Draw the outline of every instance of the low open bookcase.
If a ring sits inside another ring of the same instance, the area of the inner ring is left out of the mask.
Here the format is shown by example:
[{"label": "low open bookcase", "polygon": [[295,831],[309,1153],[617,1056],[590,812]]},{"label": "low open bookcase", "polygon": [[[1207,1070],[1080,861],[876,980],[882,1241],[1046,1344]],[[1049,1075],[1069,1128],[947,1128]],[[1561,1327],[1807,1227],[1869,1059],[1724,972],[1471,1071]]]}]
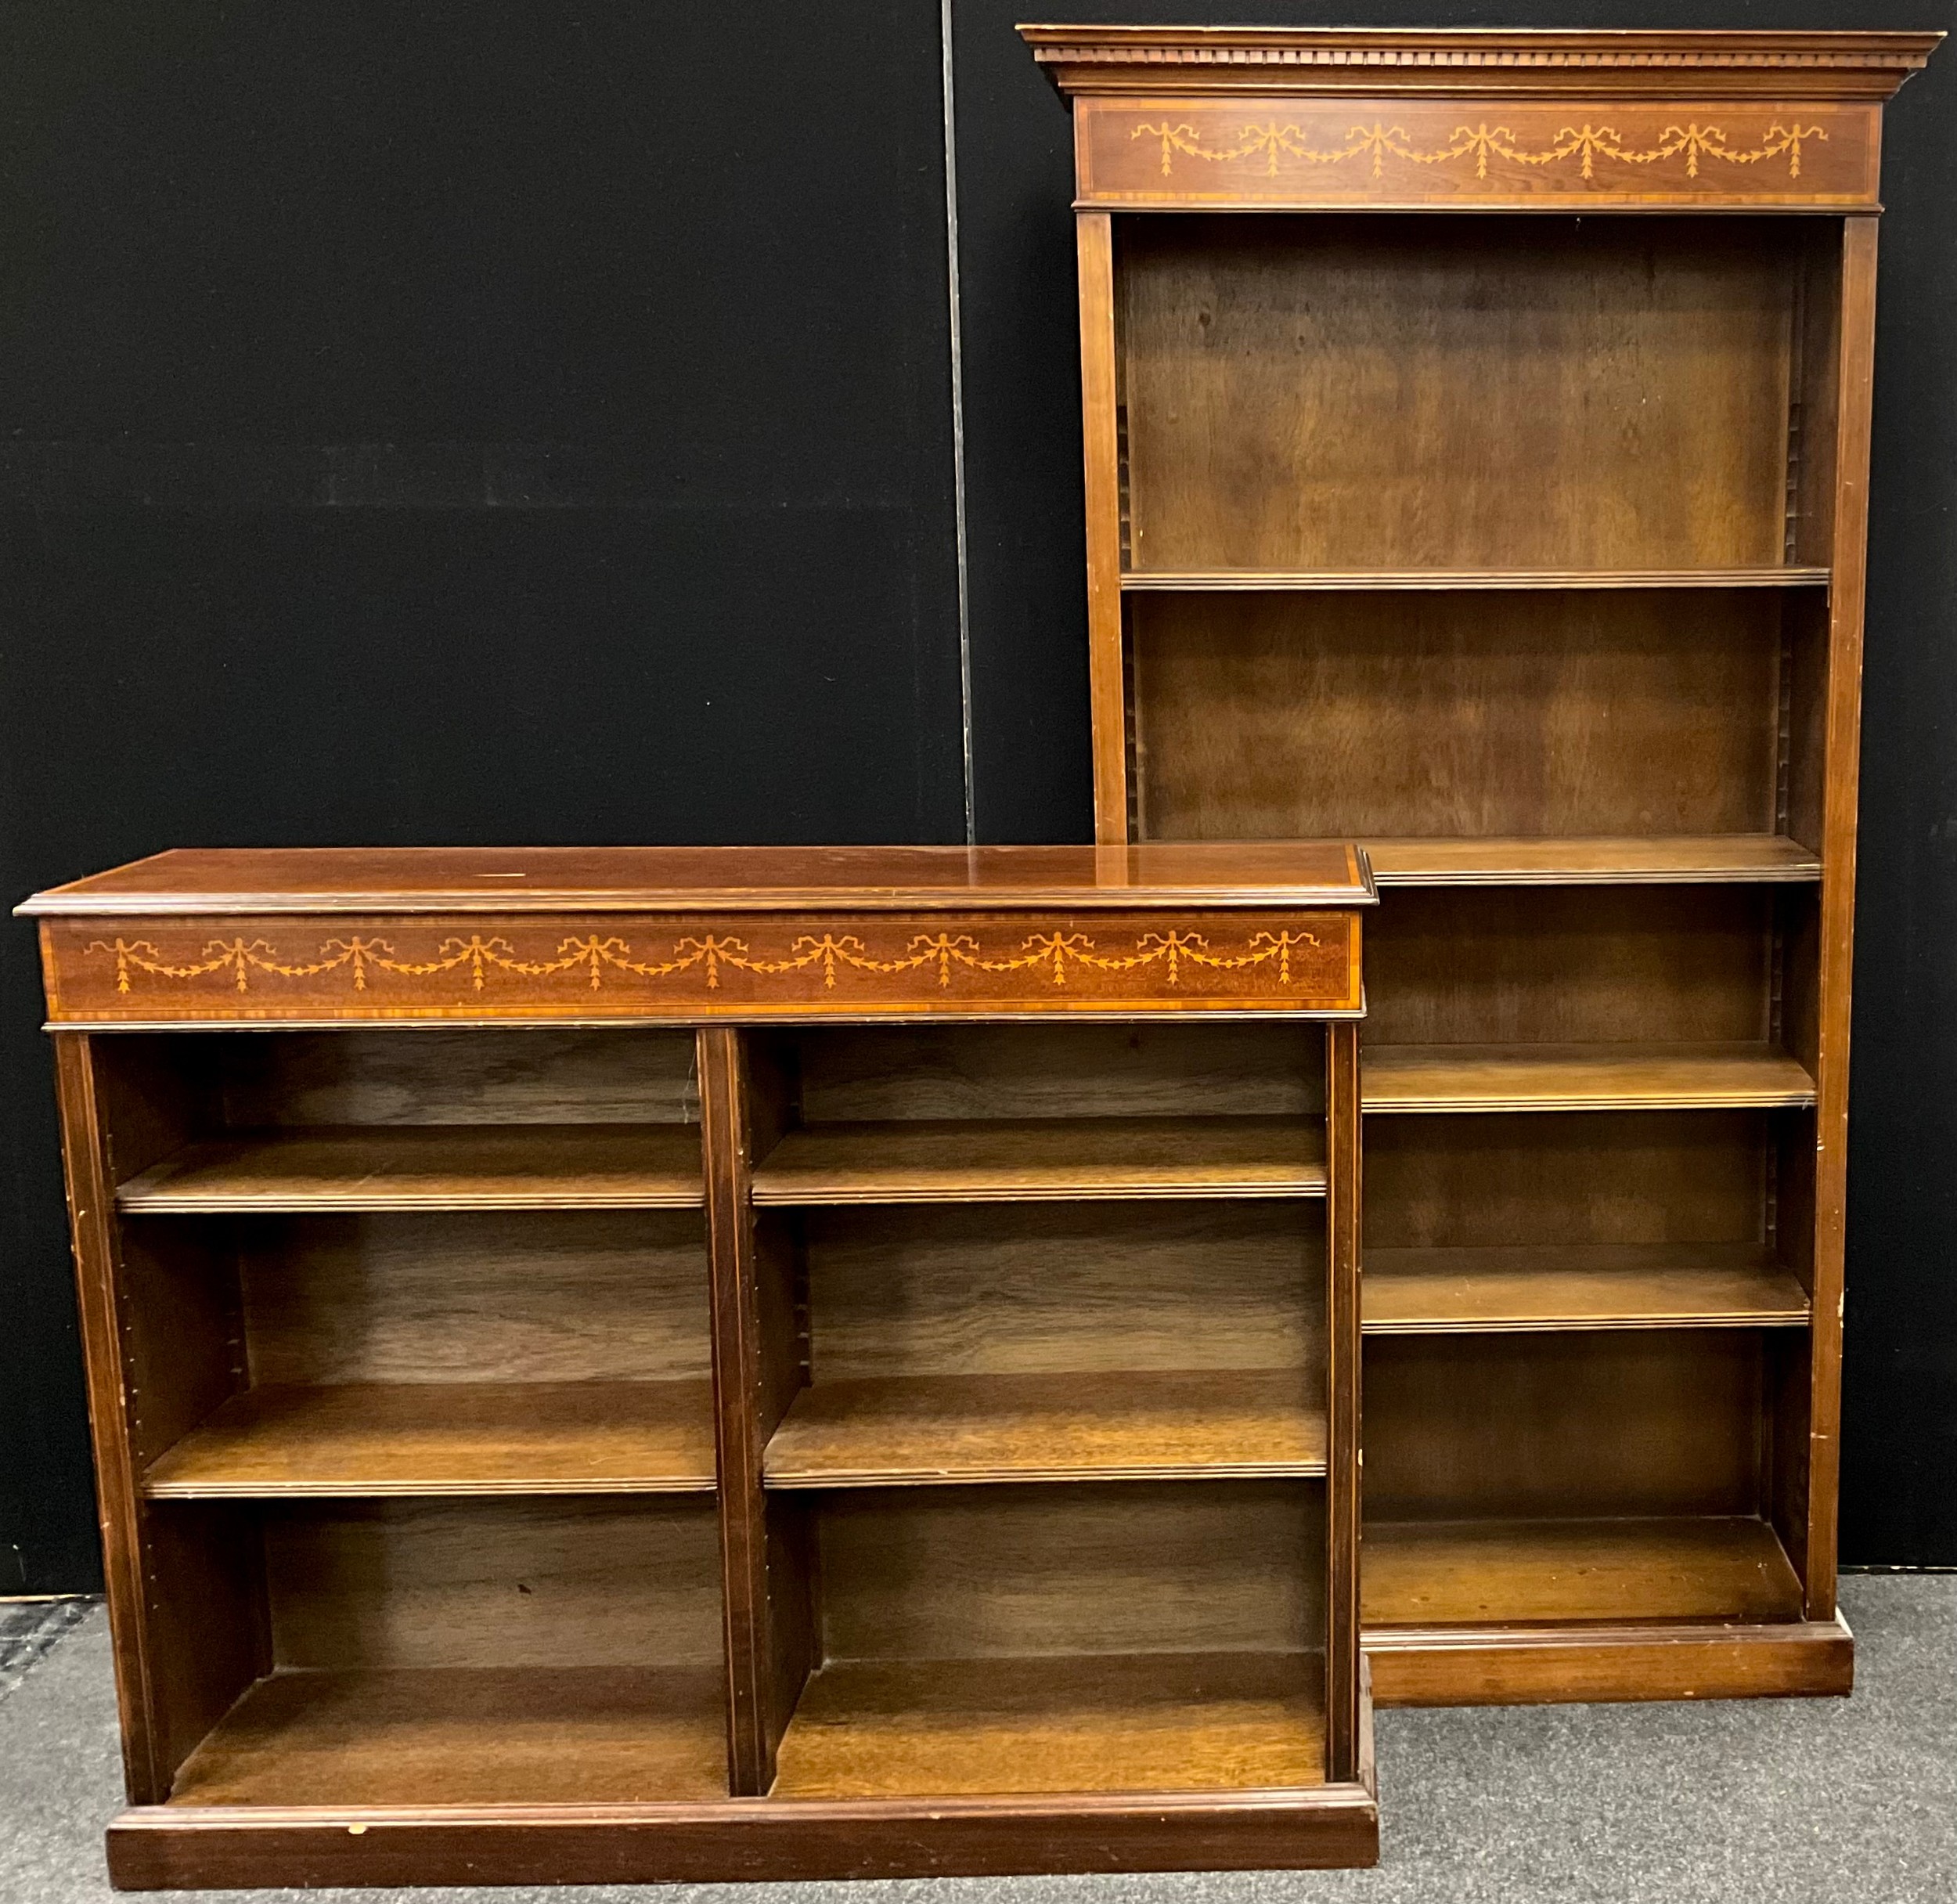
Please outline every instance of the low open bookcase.
[{"label": "low open bookcase", "polygon": [[1047,27],[1022,30],[1074,112],[1097,832],[1103,842],[1357,837],[1385,895],[1368,942],[1364,1635],[1382,1704],[1847,1691],[1853,1654],[1834,1602],[1843,1234],[1859,679],[1882,104],[1940,37],[1911,34],[1427,32]]},{"label": "low open bookcase", "polygon": [[1359,917],[1371,881],[1351,849],[171,854],[38,898],[61,1087],[131,1805],[110,1830],[111,1872],[123,1885],[643,1881],[1370,1863],[1377,1834],[1357,1618]]}]

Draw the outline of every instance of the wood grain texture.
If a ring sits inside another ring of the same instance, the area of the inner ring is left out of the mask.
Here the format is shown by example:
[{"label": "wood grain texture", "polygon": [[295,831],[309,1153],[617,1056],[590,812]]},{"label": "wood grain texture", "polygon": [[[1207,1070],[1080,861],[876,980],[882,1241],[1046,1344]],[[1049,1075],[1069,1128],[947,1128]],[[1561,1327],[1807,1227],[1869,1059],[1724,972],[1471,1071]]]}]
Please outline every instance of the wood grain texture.
[{"label": "wood grain texture", "polygon": [[[1142,218],[1124,238],[1119,285],[1129,449],[1131,570],[1667,570],[1775,567],[1784,560],[1786,417],[1797,233],[1766,222],[1429,217],[1417,219]],[[1633,590],[1647,615],[1678,615],[1672,597]],[[1771,593],[1714,590],[1767,604]],[[1394,597],[1411,613],[1427,597]]]},{"label": "wood grain texture", "polygon": [[1207,1479],[1323,1476],[1327,1464],[1322,1371],[1272,1370],[917,1376],[825,1382],[802,1390],[767,1447],[764,1471],[768,1486],[781,1488],[1132,1479]]},{"label": "wood grain texture", "polygon": [[1378,1804],[1371,1786],[1357,1783],[1281,1791],[1024,1795],[915,1801],[899,1799],[622,1806],[576,1806],[315,1812],[301,1809],[151,1807],[124,1812],[110,1824],[108,1853],[114,1883],[124,1888],[299,1884],[325,1886],[481,1883],[488,1873],[508,1884],[754,1881],[1143,1871],[1267,1870],[1373,1864],[1378,1859]]},{"label": "wood grain texture", "polygon": [[1099,1198],[1281,1197],[1323,1194],[1325,1185],[1322,1130],[1312,1123],[1279,1117],[1155,1117],[820,1125],[787,1133],[753,1178],[757,1205],[881,1204],[943,1201],[1013,1201]]},{"label": "wood grain texture", "polygon": [[782,1749],[776,1798],[873,1797],[907,1794],[1280,1789],[1320,1784],[1325,1777],[1320,1661],[1314,1654],[1232,1653],[832,1662],[812,1679]]},{"label": "wood grain texture", "polygon": [[1796,85],[1783,92],[1744,102],[1685,96],[1651,103],[1595,93],[1546,103],[1505,97],[1497,109],[1451,98],[1429,102],[1379,91],[1330,99],[1245,94],[1231,100],[1184,96],[1079,99],[1076,104],[1078,204],[1126,209],[1465,209],[1480,211],[1687,208],[1818,211],[1873,207],[1878,182],[1880,109],[1866,104],[1815,102]]},{"label": "wood grain texture", "polygon": [[1316,1365],[1323,1350],[1323,1206],[1312,1201],[1228,1199],[1213,1202],[946,1205],[808,1211],[804,1217],[813,1382],[906,1375],[1067,1375],[1301,1368]]},{"label": "wood grain texture", "polygon": [[1276,596],[1144,595],[1130,604],[1138,817],[1149,837],[1414,836],[1659,837],[1775,831],[1780,613],[1771,594],[1743,591]]},{"label": "wood grain texture", "polygon": [[1311,1651],[1324,1629],[1324,1489],[1313,1480],[1232,1480],[846,1490],[820,1498],[818,1509],[824,1657],[827,1662],[1043,1657],[1135,1653]]},{"label": "wood grain texture", "polygon": [[713,1506],[693,1498],[339,1502],[265,1505],[252,1509],[262,1529],[276,1664],[334,1672],[451,1669],[721,1668],[720,1576]]},{"label": "wood grain texture", "polygon": [[1854,1642],[1839,1617],[1829,1622],[1617,1624],[1570,1628],[1519,1626],[1382,1629],[1368,1637],[1367,1657],[1380,1704],[1399,1707],[1534,1703],[1632,1701],[1848,1694],[1853,1686]]},{"label": "wood grain texture", "polygon": [[[539,1024],[630,1025],[829,1017],[1011,1016],[1036,1013],[1361,1009],[1357,914],[1326,909],[1327,888],[1272,893],[1234,889],[1231,898],[1175,911],[1103,909],[1094,889],[1082,889],[1087,905],[1066,911],[652,914],[639,921],[614,914],[409,918],[319,911],[309,919],[277,914],[203,921],[50,918],[43,921],[44,969],[52,1022],[142,1026]],[[1357,871],[1341,905],[1371,903],[1370,876]],[[1288,849],[1268,849],[1266,864],[1282,867]],[[1357,870],[1356,850],[1338,849]]]},{"label": "wood grain texture", "polygon": [[1816,882],[1822,874],[1818,856],[1795,839],[1771,834],[1548,838],[1370,838],[1364,843],[1381,887],[1545,884],[1579,885]]},{"label": "wood grain texture", "polygon": [[143,1491],[153,1499],[711,1492],[715,1482],[711,1387],[704,1381],[471,1383],[437,1383],[255,1388],[233,1397],[147,1469]]},{"label": "wood grain texture", "polygon": [[24,916],[150,918],[347,914],[803,913],[825,909],[835,912],[1092,910],[1195,903],[1219,906],[1364,903],[1365,880],[1348,847],[1290,845],[1280,848],[1020,846],[679,846],[643,847],[200,849],[167,851],[35,896],[18,909]]},{"label": "wood grain texture", "polygon": [[703,1199],[698,1130],[685,1125],[577,1125],[558,1127],[394,1127],[250,1133],[196,1143],[117,1188],[117,1204],[127,1213],[143,1215],[315,1212],[656,1209],[699,1206]]},{"label": "wood grain texture", "polygon": [[707,1245],[698,1210],[664,1211],[527,1211],[514,1221],[505,1213],[474,1211],[144,1220],[128,1227],[146,1243],[158,1237],[206,1236],[235,1254],[242,1286],[245,1357],[252,1381],[266,1386],[377,1383],[595,1383],[706,1379],[709,1373]]},{"label": "wood grain texture", "polygon": [[1754,1329],[1677,1329],[1376,1336],[1367,1346],[1365,1475],[1368,1521],[1754,1514],[1762,1502],[1763,1340]]},{"label": "wood grain texture", "polygon": [[1364,1108],[1369,1114],[1581,1110],[1606,1106],[1628,1110],[1805,1105],[1814,1102],[1814,1082],[1793,1059],[1764,1045],[1735,1043],[1705,1045],[1370,1046],[1364,1071]]},{"label": "wood grain texture", "polygon": [[1491,1522],[1369,1522],[1367,1531],[1364,1603],[1368,1628],[1562,1621],[1635,1622],[1798,1620],[1800,1585],[1771,1527],[1755,1518],[1731,1516],[1682,1519]]},{"label": "wood grain texture", "polygon": [[461,1806],[626,1803],[726,1796],[722,1676],[712,1665],[661,1670],[632,1667],[279,1672],[257,1683],[184,1765],[171,1795],[173,1806]]},{"label": "wood grain texture", "polygon": [[1371,1335],[1675,1327],[1804,1327],[1811,1319],[1807,1294],[1799,1279],[1762,1246],[1660,1244],[1372,1250],[1367,1257],[1364,1327]]}]

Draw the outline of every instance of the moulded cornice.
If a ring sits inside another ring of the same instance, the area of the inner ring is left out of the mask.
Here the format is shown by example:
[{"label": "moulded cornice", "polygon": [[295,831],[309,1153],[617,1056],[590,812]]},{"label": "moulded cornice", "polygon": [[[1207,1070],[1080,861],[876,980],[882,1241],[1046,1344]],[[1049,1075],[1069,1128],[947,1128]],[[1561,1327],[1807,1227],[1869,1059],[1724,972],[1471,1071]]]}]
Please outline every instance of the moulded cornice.
[{"label": "moulded cornice", "polygon": [[1938,32],[1388,30],[1023,25],[1018,29],[1062,93],[1332,92],[1356,89],[1519,94],[1555,92],[1789,95],[1803,98],[1886,98],[1926,61],[1944,36]]}]

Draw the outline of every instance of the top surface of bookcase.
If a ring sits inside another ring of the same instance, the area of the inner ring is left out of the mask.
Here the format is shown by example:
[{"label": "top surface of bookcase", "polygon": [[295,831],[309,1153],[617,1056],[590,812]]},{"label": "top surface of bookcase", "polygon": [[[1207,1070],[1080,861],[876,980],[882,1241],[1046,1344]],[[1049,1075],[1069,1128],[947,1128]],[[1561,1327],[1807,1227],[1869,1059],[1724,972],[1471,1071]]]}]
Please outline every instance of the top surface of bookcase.
[{"label": "top surface of bookcase", "polygon": [[212,917],[289,913],[524,912],[887,911],[1121,909],[1163,903],[1249,907],[1350,907],[1375,903],[1370,867],[1352,846],[1323,841],[1239,844],[1169,843],[1130,846],[441,848],[171,850],[35,896],[17,909],[22,914],[51,917]]},{"label": "top surface of bookcase", "polygon": [[1881,104],[1930,56],[1938,33],[1428,31],[1022,26],[1033,54],[1074,105],[1077,205],[1106,210],[1651,210],[1841,211],[1878,209]]},{"label": "top surface of bookcase", "polygon": [[1018,30],[1060,88],[1067,94],[1224,92],[1345,92],[1380,88],[1458,92],[1678,94],[1887,99],[1911,73],[1921,69],[1944,35],[1934,31],[1440,30],[1024,24]]}]

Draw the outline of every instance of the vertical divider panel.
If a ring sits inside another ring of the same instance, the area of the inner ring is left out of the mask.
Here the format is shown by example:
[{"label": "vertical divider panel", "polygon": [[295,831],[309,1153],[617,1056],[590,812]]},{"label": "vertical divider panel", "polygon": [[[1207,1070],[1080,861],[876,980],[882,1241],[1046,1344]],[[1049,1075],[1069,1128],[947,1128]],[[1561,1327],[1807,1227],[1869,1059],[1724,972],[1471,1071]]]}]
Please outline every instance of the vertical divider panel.
[{"label": "vertical divider panel", "polygon": [[773,1780],[777,1748],[813,1662],[807,1566],[789,1523],[772,1529],[762,1476],[765,1446],[799,1383],[799,1349],[793,1332],[793,1302],[771,1299],[791,1269],[759,1238],[751,1192],[752,1166],[771,1140],[781,1107],[773,1094],[756,1092],[747,1034],[720,1026],[698,1032],[698,1058],[708,1241],[731,1789],[735,1796],[765,1795]]},{"label": "vertical divider panel", "polygon": [[1805,1556],[1797,1556],[1808,1620],[1831,1619],[1835,1614],[1851,1001],[1867,509],[1875,327],[1877,218],[1858,215],[1844,220],[1834,414],[1830,606],[1818,985],[1819,1019],[1809,1448]]},{"label": "vertical divider panel", "polygon": [[1325,1695],[1328,1780],[1348,1783],[1361,1776],[1358,1568],[1361,1534],[1361,1325],[1360,1307],[1361,1174],[1358,1026],[1348,1022],[1327,1025],[1326,1153],[1328,1156],[1326,1374],[1329,1435],[1326,1491],[1327,1556]]},{"label": "vertical divider panel", "polygon": [[1123,676],[1123,608],[1120,585],[1120,470],[1112,218],[1106,212],[1083,212],[1077,219],[1083,417],[1085,514],[1096,837],[1100,844],[1123,844],[1128,834],[1126,689]]}]

